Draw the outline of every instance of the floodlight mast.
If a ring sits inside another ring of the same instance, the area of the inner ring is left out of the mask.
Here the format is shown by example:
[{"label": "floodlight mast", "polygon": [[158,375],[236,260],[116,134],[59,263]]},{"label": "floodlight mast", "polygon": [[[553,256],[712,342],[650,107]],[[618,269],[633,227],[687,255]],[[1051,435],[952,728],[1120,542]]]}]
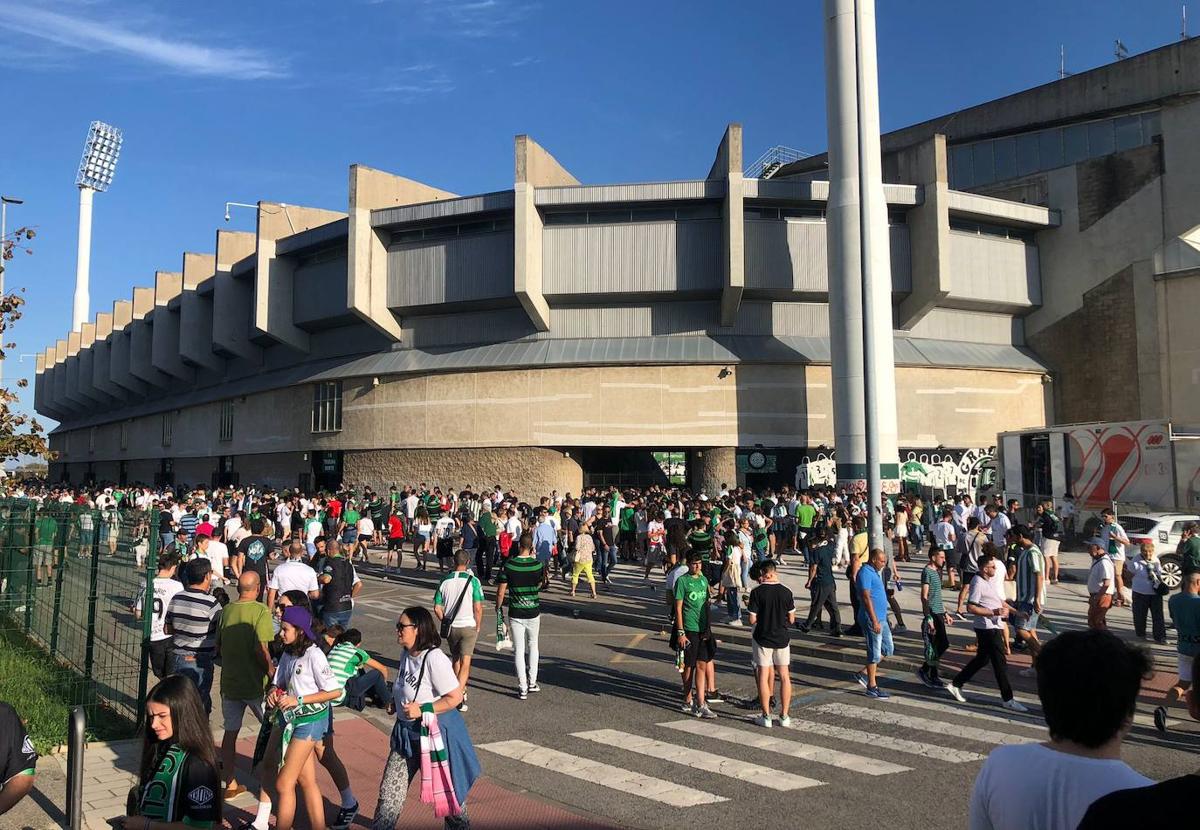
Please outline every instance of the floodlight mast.
[{"label": "floodlight mast", "polygon": [[76,283],[73,301],[73,313],[72,330],[78,333],[88,318],[90,306],[89,284],[92,208],[94,193],[106,191],[112,182],[123,139],[121,130],[103,122],[93,121],[90,126],[79,168],[76,183],[80,193]]}]

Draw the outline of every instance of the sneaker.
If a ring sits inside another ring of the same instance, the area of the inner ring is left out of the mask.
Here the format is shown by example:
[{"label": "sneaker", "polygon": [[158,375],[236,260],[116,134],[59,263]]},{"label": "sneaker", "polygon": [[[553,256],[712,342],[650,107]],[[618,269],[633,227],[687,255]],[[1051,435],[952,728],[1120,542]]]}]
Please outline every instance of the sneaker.
[{"label": "sneaker", "polygon": [[755,725],[765,728],[772,728],[773,724],[773,720],[771,716],[761,714],[756,716],[753,721]]},{"label": "sneaker", "polygon": [[810,628],[806,623],[802,622],[797,622],[795,626],[802,634],[809,634]]},{"label": "sneaker", "polygon": [[1037,673],[1035,668],[1031,666],[1020,670],[1019,675],[1022,677],[1036,677]]},{"label": "sneaker", "polygon": [[535,683],[529,686],[528,689],[529,692],[534,693],[540,692],[541,690],[539,685]]},{"label": "sneaker", "polygon": [[728,621],[727,625],[734,627],[741,627],[744,625],[740,618],[735,618]]},{"label": "sneaker", "polygon": [[223,795],[224,800],[228,801],[248,791],[245,786],[233,781],[230,785],[224,788]]},{"label": "sneaker", "polygon": [[1154,724],[1157,730],[1165,733],[1167,730],[1167,712],[1166,708],[1162,706],[1159,706],[1154,709],[1153,716]]},{"label": "sneaker", "polygon": [[1025,713],[1029,712],[1029,709],[1014,698],[1008,700],[1002,701],[1002,707],[1008,710],[1021,713]]},{"label": "sneaker", "polygon": [[785,728],[790,727],[792,723],[791,717],[783,713],[779,718],[779,725]]},{"label": "sneaker", "polygon": [[695,709],[694,704],[690,701],[684,701],[680,707],[681,712],[688,714],[693,714]]},{"label": "sneaker", "polygon": [[938,688],[938,684],[928,673],[924,666],[920,667],[916,673],[918,677],[926,687],[933,688]]},{"label": "sneaker", "polygon": [[966,699],[962,693],[961,689],[952,683],[947,683],[944,688],[955,700],[961,703],[966,703]]},{"label": "sneaker", "polygon": [[907,626],[902,623],[898,623],[894,628],[894,632],[904,632],[908,630]]},{"label": "sneaker", "polygon": [[865,688],[868,688],[869,685],[867,675],[861,672],[852,672],[852,678]]},{"label": "sneaker", "polygon": [[349,827],[357,816],[359,808],[357,801],[352,807],[341,807],[334,822],[329,825],[330,830],[344,830]]},{"label": "sneaker", "polygon": [[955,612],[954,617],[957,622],[966,622],[967,620],[966,616],[961,612]]},{"label": "sneaker", "polygon": [[725,700],[722,694],[718,690],[714,690],[706,694],[706,703],[724,703]]},{"label": "sneaker", "polygon": [[520,700],[526,700],[528,696],[527,689],[519,689],[518,695]]},{"label": "sneaker", "polygon": [[875,687],[868,687],[865,692],[866,696],[878,699],[889,699],[891,695],[877,686]]},{"label": "sneaker", "polygon": [[703,719],[717,719],[718,716],[706,704],[699,707],[696,711],[697,716]]},{"label": "sneaker", "polygon": [[457,705],[456,709],[460,712],[467,712],[469,708],[467,703],[465,699]]}]

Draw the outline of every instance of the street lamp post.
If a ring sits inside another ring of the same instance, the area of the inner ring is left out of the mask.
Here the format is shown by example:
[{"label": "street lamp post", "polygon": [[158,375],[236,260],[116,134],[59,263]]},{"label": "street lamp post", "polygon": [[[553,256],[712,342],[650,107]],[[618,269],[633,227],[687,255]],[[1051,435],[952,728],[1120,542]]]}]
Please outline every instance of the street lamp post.
[{"label": "street lamp post", "polygon": [[[0,246],[7,237],[7,207],[10,205],[22,205],[24,201],[16,197],[0,195]],[[5,276],[7,269],[7,265],[0,261],[0,299],[5,295]],[[3,378],[3,361],[0,361],[0,382]]]},{"label": "street lamp post", "polygon": [[103,122],[93,121],[90,126],[77,176],[76,184],[80,192],[76,283],[73,301],[73,313],[72,330],[78,332],[88,317],[90,304],[89,285],[91,230],[93,197],[96,191],[105,192],[112,182],[123,139],[121,130]]}]

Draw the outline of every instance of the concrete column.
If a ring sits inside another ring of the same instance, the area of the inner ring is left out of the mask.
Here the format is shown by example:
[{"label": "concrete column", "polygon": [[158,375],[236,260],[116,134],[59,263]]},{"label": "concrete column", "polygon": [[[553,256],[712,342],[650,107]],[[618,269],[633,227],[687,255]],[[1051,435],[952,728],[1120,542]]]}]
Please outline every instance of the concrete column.
[{"label": "concrete column", "polygon": [[895,324],[897,329],[910,330],[951,293],[950,237],[948,207],[948,171],[945,135],[936,134],[913,149],[901,171],[902,181],[921,185],[923,193],[922,203],[908,212],[906,218],[910,236],[912,287],[911,294],[898,305]]},{"label": "concrete column", "polygon": [[190,383],[195,381],[195,369],[183,361],[180,350],[181,322],[178,306],[183,284],[183,272],[169,272],[157,271],[155,280],[154,299],[155,306],[152,339],[151,365],[163,373]]},{"label": "concrete column", "polygon": [[548,331],[550,324],[549,308],[542,291],[542,234],[544,223],[536,204],[535,195],[537,187],[568,186],[578,185],[579,181],[572,175],[548,152],[527,135],[517,135],[514,141],[515,171],[514,196],[514,289],[518,299],[538,331]]},{"label": "concrete column", "polygon": [[720,493],[721,485],[735,486],[737,481],[736,458],[736,447],[715,447],[690,451],[689,457],[689,476],[693,490],[708,495],[710,499],[715,497]]},{"label": "concrete column", "polygon": [[131,349],[129,328],[133,321],[133,303],[128,300],[114,301],[112,315],[112,332],[109,338],[109,376],[112,383],[126,390],[134,396],[143,396],[147,390],[146,384],[130,372]]},{"label": "concrete column", "polygon": [[192,366],[217,372],[224,371],[224,360],[213,352],[213,296],[215,265],[215,254],[184,252],[182,265],[183,285],[179,308],[180,326],[179,350],[182,361]]},{"label": "concrete column", "polygon": [[217,230],[216,259],[213,292],[213,324],[212,337],[214,349],[226,357],[242,359],[256,365],[262,362],[262,349],[250,341],[249,336],[254,298],[253,273],[233,275],[233,267],[255,254],[256,235],[252,233]]},{"label": "concrete column", "polygon": [[731,326],[735,324],[745,286],[744,265],[743,159],[742,126],[735,123],[728,126],[717,152],[716,158],[707,179],[725,181],[726,191],[722,206],[723,234],[724,241],[722,265],[724,277],[721,300],[721,326]]},{"label": "concrete column", "polygon": [[[867,414],[862,391],[869,382],[874,395],[879,472],[885,489],[896,490],[899,476],[887,207],[883,192],[879,142],[878,91],[873,0],[825,0],[826,73],[830,179],[827,215],[832,381],[838,483],[857,487],[868,480]],[[864,325],[872,328],[872,376],[865,372]],[[873,307],[872,319],[864,319],[864,291],[869,292]]]},{"label": "concrete column", "polygon": [[347,299],[350,310],[381,333],[397,341],[401,339],[400,322],[390,309],[388,301],[388,277],[387,246],[383,236],[371,226],[371,212],[378,209],[424,203],[454,198],[455,194],[409,179],[357,164],[350,166],[349,194]]},{"label": "concrete column", "polygon": [[164,389],[170,385],[170,377],[154,367],[152,362],[153,346],[154,289],[149,287],[134,287],[132,299],[132,319],[127,329],[129,333],[129,370],[132,375],[152,386]]},{"label": "concrete column", "polygon": [[294,280],[295,261],[292,257],[276,257],[277,240],[343,219],[346,215],[337,211],[260,201],[258,205],[252,336],[259,344],[282,343],[303,352],[309,350],[309,333],[294,325]]},{"label": "concrete column", "polygon": [[129,394],[127,390],[112,382],[110,364],[111,359],[110,342],[113,330],[113,316],[111,312],[102,312],[97,314],[95,319],[96,339],[92,347],[94,353],[93,362],[93,384],[95,388],[103,392],[113,400],[125,400]]}]

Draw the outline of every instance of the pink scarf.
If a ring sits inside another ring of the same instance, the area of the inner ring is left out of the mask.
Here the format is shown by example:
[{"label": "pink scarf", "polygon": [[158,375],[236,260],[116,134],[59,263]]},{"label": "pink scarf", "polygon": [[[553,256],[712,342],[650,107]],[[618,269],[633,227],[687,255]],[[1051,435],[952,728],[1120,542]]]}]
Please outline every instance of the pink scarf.
[{"label": "pink scarf", "polygon": [[435,817],[460,816],[463,811],[454,791],[447,751],[441,735],[436,715],[431,711],[424,711],[422,715],[420,768],[421,774],[421,802],[433,804]]}]

